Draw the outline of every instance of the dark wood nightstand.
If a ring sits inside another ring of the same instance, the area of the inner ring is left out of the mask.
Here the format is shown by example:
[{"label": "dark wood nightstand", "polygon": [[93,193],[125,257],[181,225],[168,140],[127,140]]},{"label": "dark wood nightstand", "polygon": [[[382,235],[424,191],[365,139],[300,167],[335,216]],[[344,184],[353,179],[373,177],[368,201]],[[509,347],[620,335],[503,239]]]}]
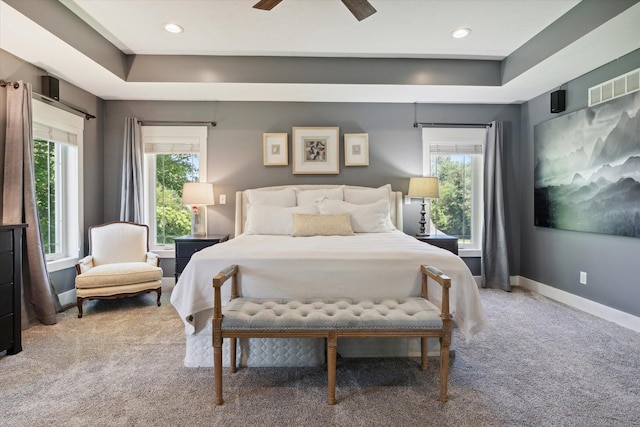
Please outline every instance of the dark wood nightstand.
[{"label": "dark wood nightstand", "polygon": [[415,236],[416,239],[447,250],[457,255],[458,255],[458,239],[457,237],[438,235],[429,235],[431,236],[421,237]]},{"label": "dark wood nightstand", "polygon": [[175,243],[175,278],[176,282],[187,264],[194,253],[207,247],[229,240],[229,234],[212,234],[214,235],[198,236],[191,236],[193,235],[182,236],[174,239]]}]

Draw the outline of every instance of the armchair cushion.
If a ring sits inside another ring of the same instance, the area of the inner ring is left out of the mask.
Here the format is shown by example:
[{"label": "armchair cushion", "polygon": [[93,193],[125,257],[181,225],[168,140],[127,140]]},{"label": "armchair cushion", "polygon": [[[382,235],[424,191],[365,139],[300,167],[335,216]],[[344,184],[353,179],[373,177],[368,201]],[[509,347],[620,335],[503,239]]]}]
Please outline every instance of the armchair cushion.
[{"label": "armchair cushion", "polygon": [[121,263],[98,265],[81,274],[76,277],[76,288],[80,289],[97,288],[108,286],[126,285],[161,280],[162,276],[162,268],[143,262],[130,262],[126,263]]}]

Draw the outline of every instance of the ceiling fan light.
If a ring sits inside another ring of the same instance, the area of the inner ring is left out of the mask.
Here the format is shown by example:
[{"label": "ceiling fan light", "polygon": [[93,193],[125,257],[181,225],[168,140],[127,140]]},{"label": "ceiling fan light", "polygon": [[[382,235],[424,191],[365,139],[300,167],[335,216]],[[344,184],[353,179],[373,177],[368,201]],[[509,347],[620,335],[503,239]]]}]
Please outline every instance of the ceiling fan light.
[{"label": "ceiling fan light", "polygon": [[471,31],[470,29],[466,28],[458,28],[451,33],[451,36],[454,38],[463,38],[469,35]]},{"label": "ceiling fan light", "polygon": [[169,32],[172,33],[176,34],[181,33],[185,30],[184,29],[183,27],[177,24],[173,23],[167,23],[165,24],[164,25],[164,29]]}]

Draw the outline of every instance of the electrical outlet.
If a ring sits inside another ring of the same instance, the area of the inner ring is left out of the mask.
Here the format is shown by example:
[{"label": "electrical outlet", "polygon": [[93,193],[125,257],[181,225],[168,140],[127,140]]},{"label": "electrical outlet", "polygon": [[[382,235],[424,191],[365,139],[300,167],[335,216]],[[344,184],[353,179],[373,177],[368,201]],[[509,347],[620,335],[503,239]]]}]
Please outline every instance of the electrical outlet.
[{"label": "electrical outlet", "polygon": [[411,204],[411,200],[410,196],[406,195],[404,197],[404,203],[405,205],[409,205]]},{"label": "electrical outlet", "polygon": [[587,284],[587,273],[583,271],[580,271],[580,284],[585,285]]},{"label": "electrical outlet", "polygon": [[221,205],[226,204],[226,196],[225,194],[221,194],[219,197],[219,202]]}]

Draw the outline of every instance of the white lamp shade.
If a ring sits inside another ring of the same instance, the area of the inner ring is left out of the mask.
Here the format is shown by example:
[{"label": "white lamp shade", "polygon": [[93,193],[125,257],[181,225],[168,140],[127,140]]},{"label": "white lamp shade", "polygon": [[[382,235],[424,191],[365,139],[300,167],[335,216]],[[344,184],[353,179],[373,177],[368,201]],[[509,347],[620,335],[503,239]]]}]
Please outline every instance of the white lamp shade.
[{"label": "white lamp shade", "polygon": [[210,183],[185,183],[183,187],[182,203],[186,205],[211,205],[215,204],[213,185]]},{"label": "white lamp shade", "polygon": [[435,198],[439,197],[439,185],[437,177],[414,177],[410,179],[408,195],[409,197],[424,198]]}]

